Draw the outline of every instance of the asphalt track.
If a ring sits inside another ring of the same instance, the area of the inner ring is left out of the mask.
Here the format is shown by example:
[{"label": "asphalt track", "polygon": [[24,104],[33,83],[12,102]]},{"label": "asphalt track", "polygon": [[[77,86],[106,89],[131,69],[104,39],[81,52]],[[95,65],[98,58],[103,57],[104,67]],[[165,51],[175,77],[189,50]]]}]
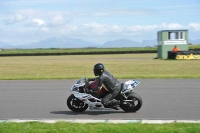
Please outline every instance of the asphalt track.
[{"label": "asphalt track", "polygon": [[[138,112],[134,113],[126,113],[122,110],[117,111],[112,109],[104,111],[94,111],[88,110],[82,113],[75,113],[69,110],[66,105],[66,100],[70,93],[70,89],[76,80],[10,80],[0,81],[0,120],[15,119],[138,119],[161,120],[200,120],[200,79],[140,79],[141,83],[138,85],[134,91],[142,97],[143,101],[143,106]],[[123,82],[127,80],[119,80]]]}]

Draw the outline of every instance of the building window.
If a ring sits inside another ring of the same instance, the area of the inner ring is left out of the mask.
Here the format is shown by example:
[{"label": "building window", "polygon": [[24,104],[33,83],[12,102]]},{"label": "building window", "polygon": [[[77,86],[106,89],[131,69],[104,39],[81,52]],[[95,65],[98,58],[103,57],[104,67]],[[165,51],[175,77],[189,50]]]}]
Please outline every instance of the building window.
[{"label": "building window", "polygon": [[184,36],[184,32],[179,32],[179,38],[180,40],[184,40],[185,39]]},{"label": "building window", "polygon": [[175,40],[176,37],[174,36],[176,35],[175,32],[169,32],[168,35],[168,40]]},{"label": "building window", "polygon": [[184,36],[184,32],[168,32],[168,40],[184,40],[185,39]]}]

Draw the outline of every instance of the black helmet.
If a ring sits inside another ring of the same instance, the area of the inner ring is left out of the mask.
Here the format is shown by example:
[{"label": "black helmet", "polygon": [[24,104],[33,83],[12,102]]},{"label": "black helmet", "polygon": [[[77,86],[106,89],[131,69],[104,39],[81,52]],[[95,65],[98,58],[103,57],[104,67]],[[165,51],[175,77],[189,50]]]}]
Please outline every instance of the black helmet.
[{"label": "black helmet", "polygon": [[101,63],[97,63],[94,67],[93,72],[94,70],[94,75],[97,76],[98,76],[102,74],[104,70],[104,65]]}]

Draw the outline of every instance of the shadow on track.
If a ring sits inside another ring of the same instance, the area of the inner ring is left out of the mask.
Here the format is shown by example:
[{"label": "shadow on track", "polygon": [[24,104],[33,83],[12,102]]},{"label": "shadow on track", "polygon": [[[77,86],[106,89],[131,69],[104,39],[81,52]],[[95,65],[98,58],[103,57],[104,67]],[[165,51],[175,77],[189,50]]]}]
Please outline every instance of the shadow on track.
[{"label": "shadow on track", "polygon": [[67,111],[53,111],[49,113],[55,114],[59,114],[72,115],[99,115],[110,114],[125,113],[124,111],[118,110],[120,111],[111,110],[109,111],[88,111],[76,113],[77,112]]}]

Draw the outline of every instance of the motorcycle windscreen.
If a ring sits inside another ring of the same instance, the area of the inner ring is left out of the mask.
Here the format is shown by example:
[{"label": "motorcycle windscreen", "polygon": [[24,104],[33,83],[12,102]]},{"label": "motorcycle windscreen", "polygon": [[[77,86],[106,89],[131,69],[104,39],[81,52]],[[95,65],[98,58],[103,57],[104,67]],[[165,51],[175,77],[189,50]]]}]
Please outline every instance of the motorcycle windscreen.
[{"label": "motorcycle windscreen", "polygon": [[80,85],[76,84],[71,88],[71,92],[72,91],[78,92],[79,90],[79,86]]}]

